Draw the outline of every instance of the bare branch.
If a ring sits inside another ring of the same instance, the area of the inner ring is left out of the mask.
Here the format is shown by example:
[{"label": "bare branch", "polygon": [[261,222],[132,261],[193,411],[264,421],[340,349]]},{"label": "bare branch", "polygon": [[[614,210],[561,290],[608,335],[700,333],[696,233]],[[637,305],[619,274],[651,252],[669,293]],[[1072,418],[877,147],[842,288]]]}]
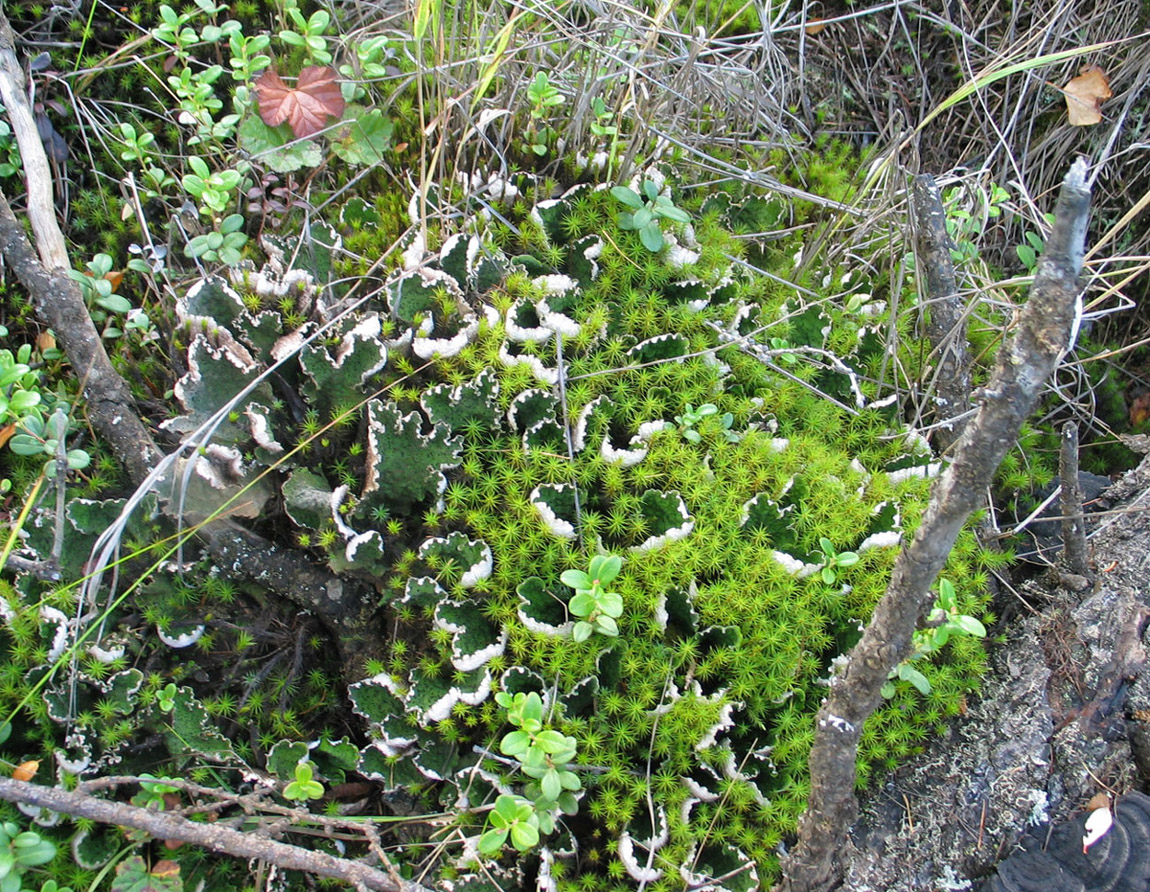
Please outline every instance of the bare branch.
[{"label": "bare branch", "polygon": [[928,312],[926,334],[933,347],[932,358],[935,362],[934,391],[938,417],[943,423],[937,427],[935,435],[939,453],[945,452],[960,438],[964,422],[958,420],[969,407],[971,383],[970,359],[966,346],[966,321],[958,290],[951,251],[953,243],[947,231],[945,215],[937,183],[929,174],[914,177],[911,193],[911,202],[915,235],[915,257],[925,292],[922,296]]},{"label": "bare branch", "polygon": [[304,871],[315,875],[336,878],[376,892],[429,892],[425,887],[406,881],[362,863],[272,840],[255,834],[188,820],[179,816],[80,793],[61,790],[0,777],[0,799],[37,806],[78,817],[140,830],[157,839],[176,840],[197,845],[214,852],[247,859],[258,859],[288,869]]},{"label": "bare branch", "polygon": [[897,557],[890,583],[859,643],[852,649],[844,671],[831,679],[830,692],[818,713],[814,747],[810,755],[811,793],[793,854],[784,861],[781,892],[819,892],[836,888],[841,870],[837,855],[857,814],[855,761],[863,724],[881,702],[881,688],[891,670],[908,654],[913,633],[932,605],[931,588],[969,514],[977,507],[1001,460],[1016,441],[1023,422],[1035,408],[1045,383],[1072,342],[1090,196],[1085,180],[1086,164],[1081,158],[1073,164],[1063,184],[1056,212],[1056,223],[1013,339],[1003,344],[992,379],[980,395],[980,408],[956,445],[954,461],[940,477],[916,535]]}]

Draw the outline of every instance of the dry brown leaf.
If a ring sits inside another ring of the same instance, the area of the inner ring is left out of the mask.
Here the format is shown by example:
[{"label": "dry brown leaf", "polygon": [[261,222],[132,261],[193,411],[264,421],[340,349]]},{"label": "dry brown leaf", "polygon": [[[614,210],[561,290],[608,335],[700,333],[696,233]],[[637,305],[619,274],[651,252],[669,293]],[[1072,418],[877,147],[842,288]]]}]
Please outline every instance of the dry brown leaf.
[{"label": "dry brown leaf", "polygon": [[1080,69],[1079,75],[1069,81],[1063,89],[1068,109],[1069,123],[1073,126],[1089,126],[1098,124],[1102,121],[1101,104],[1113,95],[1110,86],[1108,78],[1104,71],[1097,65],[1088,65]]},{"label": "dry brown leaf", "polygon": [[295,88],[288,87],[273,69],[269,68],[255,82],[261,118],[269,126],[274,127],[288,121],[296,138],[307,138],[322,130],[329,117],[339,118],[344,111],[345,103],[333,67],[310,66],[301,70]]},{"label": "dry brown leaf", "polygon": [[39,760],[30,760],[22,763],[15,768],[12,773],[12,778],[19,781],[27,782],[32,780],[35,776],[38,770]]},{"label": "dry brown leaf", "polygon": [[166,859],[155,862],[150,871],[151,876],[166,878],[173,878],[178,877],[180,870],[180,865],[176,862]]}]

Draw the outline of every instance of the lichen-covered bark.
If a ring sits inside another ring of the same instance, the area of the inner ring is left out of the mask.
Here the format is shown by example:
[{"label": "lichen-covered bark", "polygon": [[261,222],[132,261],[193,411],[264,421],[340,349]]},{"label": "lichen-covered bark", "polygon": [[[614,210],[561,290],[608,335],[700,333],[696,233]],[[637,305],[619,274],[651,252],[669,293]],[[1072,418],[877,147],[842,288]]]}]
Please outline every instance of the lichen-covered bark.
[{"label": "lichen-covered bark", "polygon": [[931,175],[919,175],[912,182],[911,204],[915,229],[915,254],[924,292],[922,296],[927,310],[926,333],[933,348],[934,372],[931,383],[933,396],[937,406],[936,419],[940,424],[935,433],[935,440],[940,452],[946,452],[958,439],[966,422],[960,417],[967,411],[971,393],[970,357],[967,349],[965,308],[959,296],[951,251],[954,246],[946,227],[946,219],[937,184]]},{"label": "lichen-covered bark", "polygon": [[909,653],[912,634],[931,607],[931,588],[969,514],[980,504],[998,466],[1037,403],[1044,384],[1070,344],[1074,325],[1089,203],[1084,160],[1071,167],[1059,197],[1055,226],[1013,338],[1003,344],[991,382],[980,394],[980,409],[956,445],[954,460],[938,480],[922,522],[910,544],[899,554],[888,587],[859,643],[852,649],[844,671],[831,680],[830,693],[818,713],[815,741],[810,757],[811,793],[794,851],[784,862],[783,892],[814,892],[836,888],[841,870],[837,855],[856,816],[855,762],[862,725],[880,703],[880,690],[890,671]]}]

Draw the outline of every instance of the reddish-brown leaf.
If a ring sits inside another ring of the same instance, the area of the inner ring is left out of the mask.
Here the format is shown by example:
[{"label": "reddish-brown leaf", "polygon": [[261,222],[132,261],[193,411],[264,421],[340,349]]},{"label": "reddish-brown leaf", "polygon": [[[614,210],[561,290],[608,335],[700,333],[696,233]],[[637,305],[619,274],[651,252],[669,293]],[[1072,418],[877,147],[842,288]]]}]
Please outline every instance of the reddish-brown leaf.
[{"label": "reddish-brown leaf", "polygon": [[275,127],[287,120],[296,138],[306,138],[322,130],[329,117],[339,118],[344,111],[345,103],[336,79],[337,73],[332,67],[310,66],[301,70],[295,88],[288,87],[273,69],[267,69],[255,82],[261,118],[269,126]]}]

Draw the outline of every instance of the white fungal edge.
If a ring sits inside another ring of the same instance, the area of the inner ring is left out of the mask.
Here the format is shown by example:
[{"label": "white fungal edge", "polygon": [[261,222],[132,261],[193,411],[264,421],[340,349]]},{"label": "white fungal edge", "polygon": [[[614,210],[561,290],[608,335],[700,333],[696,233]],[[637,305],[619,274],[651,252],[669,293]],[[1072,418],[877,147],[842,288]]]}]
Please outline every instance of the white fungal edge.
[{"label": "white fungal edge", "polygon": [[746,525],[750,517],[750,510],[759,503],[760,499],[767,498],[767,502],[775,508],[779,515],[780,519],[793,510],[793,505],[788,505],[781,508],[764,493],[760,493],[743,503],[741,510],[739,525],[741,527]]},{"label": "white fungal edge", "polygon": [[[354,352],[356,342],[378,341],[382,333],[382,323],[378,313],[373,313],[361,321],[342,338],[340,344],[335,353],[333,368],[337,369],[341,368],[347,357]],[[387,346],[381,343],[381,354],[378,363],[365,370],[361,375],[358,383],[362,384],[382,370],[386,366],[387,358]]]},{"label": "white fungal edge", "polygon": [[39,612],[40,620],[45,623],[56,625],[51,645],[46,656],[45,662],[51,664],[59,660],[67,649],[68,641],[68,617],[57,608],[47,605],[42,605]]},{"label": "white fungal edge", "polygon": [[893,547],[898,545],[901,541],[902,535],[899,530],[893,530],[876,533],[869,536],[855,549],[856,553],[861,553],[873,548]]},{"label": "white fungal edge", "polygon": [[[540,396],[555,398],[550,393],[538,388],[530,388],[520,392],[513,397],[506,412],[506,419],[511,428],[518,429],[519,425],[518,413],[523,404],[533,397]],[[554,416],[542,418],[531,424],[526,426],[523,433],[525,449],[527,446],[526,439],[527,435],[539,429],[540,423],[552,422],[557,424],[557,420]]]},{"label": "white fungal edge", "polygon": [[344,521],[340,507],[349,491],[349,487],[345,484],[336,488],[329,497],[329,503],[332,519],[338,531],[345,539],[351,541],[358,533]]},{"label": "white fungal edge", "polygon": [[[317,289],[312,274],[305,269],[292,269],[284,272],[282,263],[270,256],[259,271],[249,274],[246,284],[258,295],[266,299],[282,298],[290,293],[304,298],[305,304],[309,302]],[[233,278],[233,284],[239,284]]]},{"label": "white fungal edge", "polygon": [[[504,325],[507,338],[517,342],[544,342],[553,337],[554,331],[548,327],[542,326],[529,328],[520,326],[513,320],[516,312],[520,307],[527,304],[526,300],[521,298],[513,303],[504,314]],[[539,312],[536,305],[536,312]]]},{"label": "white fungal edge", "polygon": [[[484,675],[475,691],[467,692],[456,686],[451,687],[447,692],[423,711],[419,721],[425,727],[429,727],[450,717],[452,710],[456,703],[463,703],[467,705],[477,705],[483,702],[490,694],[492,685],[492,679],[489,671],[484,670]],[[409,691],[406,703],[410,703],[413,691]],[[420,768],[426,774],[435,774],[426,769]],[[410,710],[418,712],[418,707],[411,706]]]},{"label": "white fungal edge", "polygon": [[546,228],[540,211],[553,207],[567,200],[570,190],[558,198],[537,202],[530,212],[529,217],[537,226],[546,239]]},{"label": "white fungal edge", "polygon": [[551,310],[545,298],[535,304],[535,308],[544,326],[562,336],[573,338],[579,335],[582,329],[580,325],[569,317],[559,312]]},{"label": "white fungal edge", "polygon": [[251,433],[257,445],[272,454],[279,454],[285,451],[283,445],[276,441],[272,432],[268,415],[269,411],[267,407],[257,403],[251,403],[244,410],[244,414],[249,420]]},{"label": "white fungal edge", "polygon": [[536,378],[541,382],[554,386],[559,380],[559,370],[546,367],[538,357],[528,355],[514,356],[507,350],[507,341],[500,345],[499,355],[500,359],[507,368],[516,365],[525,365],[529,367]]},{"label": "white fungal edge", "polygon": [[17,612],[8,601],[7,597],[0,593],[0,619],[6,623],[10,623],[17,617]]},{"label": "white fungal edge", "polygon": [[465,327],[457,334],[451,338],[441,339],[414,336],[412,342],[412,350],[420,359],[429,359],[436,356],[447,358],[457,355],[475,338],[479,329],[479,320],[475,314],[469,313],[464,316]]},{"label": "white fungal edge", "polygon": [[540,861],[538,877],[536,883],[536,892],[558,892],[558,885],[552,871],[554,856],[549,847],[543,846],[540,850]]},{"label": "white fungal edge", "polygon": [[[663,236],[668,246],[664,256],[665,261],[670,268],[677,270],[681,270],[688,266],[694,265],[700,258],[700,252],[692,250],[680,244],[676,235],[673,231],[664,231]],[[689,233],[685,239],[689,242],[694,241]],[[703,306],[710,302],[708,298],[703,304]]]},{"label": "white fungal edge", "polygon": [[[196,347],[201,344],[205,351],[214,358],[223,358],[245,375],[256,370],[257,365],[249,352],[224,329],[216,327],[215,334],[219,343],[214,345],[203,332],[198,332],[194,337],[187,351],[188,361],[188,371],[177,380],[173,388],[173,394],[184,409],[190,411],[189,400],[189,390],[202,381],[203,377],[199,362],[196,359]],[[161,428],[166,429],[179,419],[170,419],[161,424]]]},{"label": "white fungal edge", "polygon": [[662,806],[657,804],[655,817],[658,830],[654,839],[635,840],[627,829],[621,833],[617,846],[618,857],[632,878],[641,883],[653,882],[661,877],[664,872],[661,868],[641,866],[635,852],[636,843],[649,853],[648,863],[653,859],[653,855],[666,845],[670,838],[665,812]]},{"label": "white fungal edge", "polygon": [[231,482],[243,479],[242,454],[237,448],[211,442],[195,459],[194,470],[197,476],[206,481],[214,490],[226,490]]},{"label": "white fungal edge", "polygon": [[210,316],[199,315],[189,312],[189,306],[201,290],[210,287],[217,287],[232,301],[237,313],[243,312],[244,308],[243,300],[234,288],[217,276],[207,276],[199,280],[188,290],[183,298],[177,298],[175,309],[177,317],[181,322],[190,323],[197,328],[203,325],[207,326],[207,330],[214,331],[220,328],[215,319]]},{"label": "white fungal edge", "polygon": [[933,479],[941,472],[942,462],[933,462],[926,465],[914,466],[887,472],[888,480],[894,485],[914,478]]},{"label": "white fungal edge", "polygon": [[799,579],[807,578],[822,568],[823,564],[807,564],[791,555],[774,549],[771,553],[773,559],[778,563],[789,573]]},{"label": "white fungal edge", "polygon": [[[690,852],[679,868],[679,873],[686,886],[694,892],[718,892],[729,889],[719,879],[696,873],[688,866],[695,864],[697,860],[697,845],[693,844]],[[737,858],[743,863],[749,865],[745,871],[741,870],[737,871],[738,875],[744,875],[750,878],[750,888],[759,889],[759,881],[756,864],[740,849],[728,845],[727,848],[735,853]]]},{"label": "white fungal edge", "polygon": [[574,451],[579,452],[585,448],[586,442],[586,433],[587,426],[596,409],[605,404],[610,405],[612,401],[605,395],[599,395],[590,401],[581,409],[575,424],[572,437],[572,447]]},{"label": "white fungal edge", "polygon": [[604,240],[600,237],[595,237],[597,238],[582,251],[583,256],[591,265],[591,277],[593,281],[598,276],[599,268],[598,260],[601,256],[605,246]]},{"label": "white fungal edge", "polygon": [[530,631],[555,637],[565,637],[572,633],[574,625],[574,620],[568,621],[558,626],[555,626],[533,618],[524,613],[522,600],[517,608],[517,614],[522,624]]},{"label": "white fungal edge", "polygon": [[[736,708],[740,708],[743,704],[736,702],[729,702],[722,705],[718,721],[708,729],[706,733],[694,747],[696,751],[702,753],[715,745],[719,734],[735,725],[733,715]],[[695,682],[698,698],[702,700],[719,698],[725,694],[725,689],[718,691],[710,698],[704,697],[701,690],[698,686],[698,682]]]},{"label": "white fungal edge", "polygon": [[1108,833],[1113,824],[1113,820],[1110,808],[1102,807],[1092,811],[1085,822],[1084,828],[1086,832],[1083,837],[1083,853],[1086,855],[1088,848]]},{"label": "white fungal edge", "polygon": [[[508,640],[508,633],[505,627],[501,633],[499,639],[491,644],[469,655],[464,655],[457,650],[455,641],[453,640],[451,663],[453,667],[461,671],[472,671],[478,669],[493,658],[503,654]],[[464,607],[462,602],[446,599],[436,606],[433,622],[434,627],[448,631],[454,635],[464,634],[467,630],[466,626],[452,622],[441,615],[438,608],[442,605],[449,605],[455,607]]]},{"label": "white fungal edge", "polygon": [[175,649],[182,649],[190,646],[196,643],[204,634],[206,627],[204,624],[200,624],[187,633],[173,636],[166,633],[158,626],[156,628],[157,635],[163,643]]},{"label": "white fungal edge", "polygon": [[740,302],[731,320],[724,328],[725,333],[732,338],[741,338],[742,336],[739,331],[739,326],[759,307],[745,303]]},{"label": "white fungal edge", "polygon": [[272,347],[270,352],[273,360],[279,362],[298,353],[307,337],[311,327],[311,323],[305,323],[303,326],[279,338]]},{"label": "white fungal edge", "polygon": [[401,605],[412,603],[410,599],[410,589],[413,583],[425,583],[430,582],[434,588],[435,598],[438,600],[447,595],[446,591],[440,586],[437,580],[430,576],[422,576],[420,577],[409,577],[404,589],[404,594],[398,599],[397,603]]},{"label": "white fungal edge", "polygon": [[642,423],[639,427],[637,434],[629,440],[629,448],[623,449],[617,449],[610,443],[609,434],[605,436],[600,448],[600,455],[606,461],[619,464],[624,468],[634,466],[643,460],[649,451],[645,444],[656,434],[662,431],[673,428],[672,424],[664,420],[658,420]]},{"label": "white fungal edge", "polygon": [[57,749],[54,754],[58,766],[63,772],[74,775],[79,775],[85,772],[91,764],[91,755],[87,752],[80,758],[76,760],[69,760],[62,749]]},{"label": "white fungal edge", "polygon": [[345,549],[345,558],[350,563],[354,563],[356,559],[356,554],[360,546],[365,544],[374,540],[378,540],[379,544],[379,551],[383,553],[383,537],[376,530],[370,530],[365,532],[353,535],[347,543]]},{"label": "white fungal edge", "polygon": [[[663,342],[672,339],[682,341],[686,344],[686,339],[681,335],[675,332],[668,332],[645,339],[626,350],[626,355],[630,358],[636,358],[645,347]],[[681,355],[660,361],[667,361],[682,362],[688,357]]]},{"label": "white fungal edge", "polygon": [[[540,499],[543,483],[533,489],[529,497],[531,503],[539,513],[544,524],[553,534],[562,538],[573,539],[576,534],[573,524],[558,517],[552,508]],[[549,485],[551,489],[560,492],[567,488],[568,484],[561,484]]]},{"label": "white fungal edge", "polygon": [[642,553],[657,549],[670,542],[683,539],[693,530],[694,522],[690,517],[685,504],[680,494],[676,493],[667,493],[675,495],[678,501],[678,511],[684,522],[677,527],[672,528],[660,535],[650,537],[639,545],[632,546],[629,550],[635,553]]},{"label": "white fungal edge", "polygon": [[458,584],[465,588],[471,588],[481,581],[490,577],[493,570],[493,556],[490,548],[485,542],[468,540],[470,545],[482,544],[482,555],[479,561],[472,565],[462,576]]},{"label": "white fungal edge", "polygon": [[[480,581],[490,577],[493,567],[493,557],[490,547],[482,540],[471,540],[459,532],[447,537],[435,537],[425,540],[418,549],[418,556],[423,559],[435,544],[441,544],[448,547],[452,547],[452,535],[457,539],[461,537],[465,539],[467,545],[471,547],[482,546],[480,558],[468,568],[461,578],[459,583],[461,587],[468,588],[472,587]],[[432,577],[422,577],[428,579]]]},{"label": "white fungal edge", "polygon": [[[378,491],[379,483],[375,467],[382,454],[380,436],[387,431],[386,425],[380,422],[373,413],[373,409],[386,410],[394,417],[391,433],[399,433],[407,423],[414,423],[417,437],[423,444],[430,443],[437,435],[441,428],[450,432],[449,426],[440,422],[435,423],[430,434],[422,434],[423,418],[417,410],[404,415],[394,403],[390,406],[377,400],[369,400],[368,405],[368,426],[366,468],[366,476],[362,496]],[[429,469],[433,468],[438,473],[437,494],[441,497],[446,490],[447,482],[443,472],[458,465],[450,460],[433,466],[427,465]],[[442,511],[442,498],[436,504],[436,513]],[[346,491],[346,487],[340,487],[337,491]]]},{"label": "white fungal edge", "polygon": [[95,644],[91,644],[86,649],[87,653],[100,663],[109,664],[123,657],[126,651],[125,646],[121,645],[105,649]]},{"label": "white fungal edge", "polygon": [[[407,737],[389,735],[382,722],[396,716],[386,716],[382,719],[366,714],[353,704],[353,711],[370,722],[382,736],[368,744],[387,757],[400,756],[411,750],[418,740],[415,736]],[[349,689],[370,685],[376,685],[384,688],[402,703],[404,696],[396,679],[387,673],[381,673],[368,679],[364,679],[349,686]]]}]

